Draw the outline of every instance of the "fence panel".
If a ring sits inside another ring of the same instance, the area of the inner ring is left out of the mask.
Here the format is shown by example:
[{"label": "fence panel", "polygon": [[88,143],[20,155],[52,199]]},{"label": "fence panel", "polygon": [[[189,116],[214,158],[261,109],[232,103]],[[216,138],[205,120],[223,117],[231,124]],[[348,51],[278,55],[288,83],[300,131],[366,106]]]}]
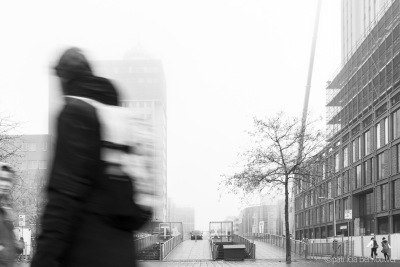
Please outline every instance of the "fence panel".
[{"label": "fence panel", "polygon": [[151,235],[153,236],[149,236],[134,240],[134,245],[135,253],[151,246],[157,242],[158,240],[158,235]]},{"label": "fence panel", "polygon": [[175,236],[167,241],[161,244],[160,249],[160,260],[163,260],[175,247],[183,241],[183,237],[182,234],[177,235],[179,236]]},{"label": "fence panel", "polygon": [[244,237],[234,234],[232,236],[233,239],[231,240],[236,244],[244,244],[245,246],[245,250],[248,255],[249,255],[250,259],[255,259],[255,244],[248,239]]}]

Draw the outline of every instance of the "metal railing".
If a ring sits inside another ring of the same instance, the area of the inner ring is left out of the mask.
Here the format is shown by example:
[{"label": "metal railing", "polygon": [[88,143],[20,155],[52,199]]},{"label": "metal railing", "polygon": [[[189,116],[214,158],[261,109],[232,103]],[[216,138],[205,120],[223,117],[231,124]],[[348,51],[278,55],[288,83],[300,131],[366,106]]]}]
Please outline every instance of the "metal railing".
[{"label": "metal railing", "polygon": [[[341,242],[337,242],[337,245],[333,245],[333,242],[317,242],[314,240],[309,240],[306,242],[298,240],[290,239],[291,245],[291,252],[292,252],[302,257],[308,258],[329,257],[333,256],[340,257],[353,257],[354,253],[354,242],[351,240],[342,240]],[[259,241],[274,245],[281,248],[286,249],[286,237],[269,234],[259,233],[250,233],[245,235]]]},{"label": "metal railing", "polygon": [[158,235],[153,235],[149,236],[141,238],[134,240],[134,245],[135,253],[137,253],[142,250],[147,248],[157,243],[158,241]]},{"label": "metal railing", "polygon": [[160,244],[160,260],[164,260],[167,255],[179,244],[183,241],[183,237],[182,234],[177,235],[179,236],[175,236],[165,242]]},{"label": "metal railing", "polygon": [[256,251],[256,247],[254,243],[248,239],[239,235],[233,234],[232,236],[232,240],[234,244],[244,244],[246,253],[248,255],[249,259],[255,259]]}]

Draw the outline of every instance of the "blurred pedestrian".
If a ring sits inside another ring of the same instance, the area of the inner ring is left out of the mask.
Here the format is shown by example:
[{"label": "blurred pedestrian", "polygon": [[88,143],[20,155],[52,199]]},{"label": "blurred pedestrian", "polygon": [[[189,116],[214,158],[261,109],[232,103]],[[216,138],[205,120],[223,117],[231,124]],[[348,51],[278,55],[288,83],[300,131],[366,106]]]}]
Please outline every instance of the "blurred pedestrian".
[{"label": "blurred pedestrian", "polygon": [[16,251],[17,241],[13,229],[12,215],[10,197],[13,179],[14,177],[14,172],[10,165],[6,163],[0,162],[0,267],[10,267],[14,266],[14,262],[16,258]]},{"label": "blurred pedestrian", "polygon": [[379,246],[377,242],[373,236],[371,239],[371,240],[367,246],[367,247],[371,248],[371,258],[372,260],[376,259],[377,253],[376,251]]},{"label": "blurred pedestrian", "polygon": [[391,247],[389,243],[388,242],[384,236],[382,239],[381,246],[382,244],[382,249],[381,251],[384,255],[385,261],[389,261],[390,259],[390,253]]},{"label": "blurred pedestrian", "polygon": [[130,148],[125,145],[102,142],[102,124],[95,106],[91,102],[99,103],[103,105],[118,106],[119,102],[117,90],[109,80],[94,75],[88,61],[80,49],[76,48],[70,48],[63,53],[55,68],[56,74],[60,79],[62,91],[65,97],[65,104],[57,119],[57,141],[55,146],[53,163],[50,171],[48,184],[46,188],[47,196],[47,202],[41,222],[42,229],[37,240],[37,248],[31,264],[32,267],[53,267],[128,266],[132,267],[136,266],[134,253],[133,232],[145,223],[150,218],[150,213],[144,210],[134,202],[133,178],[126,174],[121,168],[121,164],[109,164],[102,158],[104,150],[110,150],[119,153],[128,153]]},{"label": "blurred pedestrian", "polygon": [[17,261],[22,261],[23,257],[23,253],[25,248],[25,244],[24,239],[23,237],[19,237],[21,238],[19,239],[18,244],[16,248],[16,252],[18,256],[17,259]]},{"label": "blurred pedestrian", "polygon": [[341,245],[342,244],[339,244],[338,240],[334,239],[332,245],[333,250],[334,254],[333,257],[336,258],[337,258],[338,250],[340,249]]}]

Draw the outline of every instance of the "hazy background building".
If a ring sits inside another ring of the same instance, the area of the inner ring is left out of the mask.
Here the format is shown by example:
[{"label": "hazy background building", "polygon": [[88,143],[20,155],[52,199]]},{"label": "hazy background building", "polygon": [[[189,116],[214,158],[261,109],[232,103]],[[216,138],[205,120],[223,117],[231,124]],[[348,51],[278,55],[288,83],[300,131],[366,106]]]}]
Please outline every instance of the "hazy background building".
[{"label": "hazy background building", "polygon": [[[191,231],[196,230],[204,230],[202,229],[195,229],[195,209],[192,207],[179,205],[175,203],[172,199],[168,198],[168,212],[167,221],[170,222],[182,222],[183,229],[183,233],[184,235],[188,235]],[[203,229],[206,230],[208,229]]]},{"label": "hazy background building", "polygon": [[[50,135],[24,135],[20,136],[14,136],[13,142],[16,147],[19,147],[19,151],[10,161],[16,171],[16,175],[11,196],[12,198],[12,207],[14,211],[14,215],[13,222],[17,238],[24,237],[27,246],[23,253],[28,255],[31,251],[31,238],[35,238],[40,228],[40,217],[43,211],[44,195],[44,191],[48,171],[49,163],[52,154],[51,147],[51,139]],[[20,216],[24,216],[21,221]]]}]

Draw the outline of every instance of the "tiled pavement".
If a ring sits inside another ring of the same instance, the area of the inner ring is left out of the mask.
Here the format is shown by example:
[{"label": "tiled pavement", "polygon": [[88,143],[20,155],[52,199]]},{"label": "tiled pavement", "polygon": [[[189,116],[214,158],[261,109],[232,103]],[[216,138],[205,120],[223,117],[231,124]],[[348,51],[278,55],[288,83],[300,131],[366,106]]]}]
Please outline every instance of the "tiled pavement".
[{"label": "tiled pavement", "polygon": [[330,259],[322,260],[306,260],[292,253],[292,262],[289,266],[285,262],[285,254],[284,249],[267,244],[263,242],[255,241],[256,247],[256,260],[232,261],[212,261],[210,253],[209,242],[208,240],[198,240],[197,242],[189,240],[180,244],[165,260],[161,262],[157,261],[144,261],[138,262],[138,267],[237,267],[261,266],[272,267],[286,266],[297,267],[326,267],[330,266],[349,267],[356,267],[361,266],[365,267],[370,266],[400,266],[399,262],[390,262],[386,263],[382,262],[373,262],[367,259],[365,261],[358,258],[343,258],[336,261],[331,261]]},{"label": "tiled pavement", "polygon": [[187,240],[178,245],[165,259],[165,261],[182,260],[211,260],[211,254],[209,241],[208,239],[206,240]]},{"label": "tiled pavement", "polygon": [[195,261],[165,262],[139,262],[137,267],[253,267],[251,266],[260,267],[282,267],[286,266],[295,267],[331,267],[335,266],[342,267],[359,267],[363,266],[365,267],[369,266],[373,267],[377,266],[381,267],[399,267],[399,262],[395,263],[371,262],[367,263],[359,262],[352,262],[330,263],[323,260],[300,260],[294,261],[288,266],[284,261],[272,260],[245,260],[243,261]]}]

